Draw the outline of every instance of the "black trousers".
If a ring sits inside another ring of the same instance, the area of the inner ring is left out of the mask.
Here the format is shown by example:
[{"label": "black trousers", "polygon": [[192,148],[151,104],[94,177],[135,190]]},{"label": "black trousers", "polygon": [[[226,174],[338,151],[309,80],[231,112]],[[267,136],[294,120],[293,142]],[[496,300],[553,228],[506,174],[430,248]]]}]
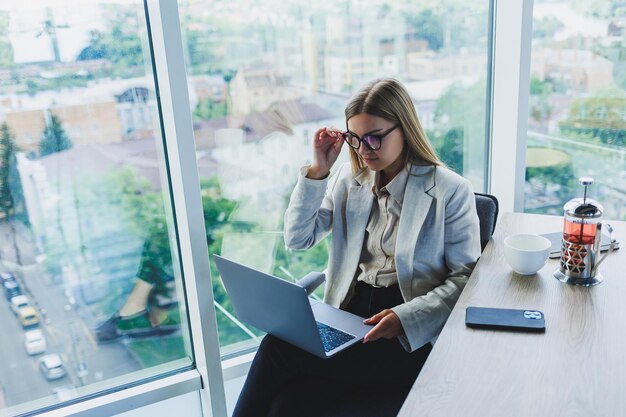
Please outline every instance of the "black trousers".
[{"label": "black trousers", "polygon": [[[329,359],[322,359],[267,334],[262,341],[256,354],[234,411],[233,417],[283,417],[372,415],[367,411],[372,407],[367,403],[377,399],[395,404],[382,404],[397,412],[427,358],[432,346],[428,344],[411,353],[406,352],[396,339],[382,339],[364,344],[358,343]],[[398,285],[387,288],[377,288],[358,282],[355,293],[346,310],[363,317],[370,317],[386,308],[390,308],[403,302]]]}]

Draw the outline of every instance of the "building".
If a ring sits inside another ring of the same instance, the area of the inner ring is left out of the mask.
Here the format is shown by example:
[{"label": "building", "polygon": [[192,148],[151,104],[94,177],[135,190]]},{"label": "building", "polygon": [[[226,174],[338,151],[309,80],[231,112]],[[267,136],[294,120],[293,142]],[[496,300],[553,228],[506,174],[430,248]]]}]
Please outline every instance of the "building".
[{"label": "building", "polygon": [[229,94],[232,105],[232,112],[236,115],[246,115],[253,112],[265,111],[273,102],[283,101],[303,97],[304,95],[303,91],[290,85],[287,78],[280,75],[265,63],[259,62],[247,68],[240,69],[230,83],[230,90]]},{"label": "building", "polygon": [[590,93],[602,87],[610,86],[613,82],[613,66],[612,62],[593,52],[588,50],[552,48],[537,48],[533,54],[531,62],[531,73],[543,80],[548,78],[563,83],[574,93]]},{"label": "building", "polygon": [[407,72],[408,76],[415,80],[424,80],[473,77],[477,77],[484,73],[486,69],[486,62],[483,55],[476,54],[454,55],[446,55],[436,54],[432,51],[427,51],[423,52],[412,52],[407,54]]},{"label": "building", "polygon": [[144,87],[146,80],[129,79],[119,81],[106,80],[91,85],[85,88],[74,88],[53,94],[43,92],[31,96],[24,94],[12,94],[3,100],[4,105],[0,112],[15,135],[18,146],[25,151],[37,152],[41,138],[52,113],[59,118],[66,133],[73,144],[101,144],[118,143],[122,141],[148,137],[153,129],[153,115],[157,113],[153,90]]}]

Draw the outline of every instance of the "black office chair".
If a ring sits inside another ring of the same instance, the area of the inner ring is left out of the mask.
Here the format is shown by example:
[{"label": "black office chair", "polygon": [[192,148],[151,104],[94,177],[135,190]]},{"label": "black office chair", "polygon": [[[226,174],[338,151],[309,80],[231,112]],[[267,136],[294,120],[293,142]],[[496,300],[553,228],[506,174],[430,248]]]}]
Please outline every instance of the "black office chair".
[{"label": "black office chair", "polygon": [[480,233],[481,251],[484,250],[495,230],[499,209],[498,199],[494,195],[479,193],[475,193],[476,203],[476,209],[479,217]]}]

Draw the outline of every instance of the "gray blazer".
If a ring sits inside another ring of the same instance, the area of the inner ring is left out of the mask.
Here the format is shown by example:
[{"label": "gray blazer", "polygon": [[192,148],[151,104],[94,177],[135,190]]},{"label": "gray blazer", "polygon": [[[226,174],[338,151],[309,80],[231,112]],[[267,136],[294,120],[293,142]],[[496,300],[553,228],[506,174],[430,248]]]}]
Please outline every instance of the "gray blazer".
[{"label": "gray blazer", "polygon": [[[469,181],[444,167],[411,165],[398,226],[395,256],[397,275],[404,303],[392,309],[400,318],[405,334],[398,338],[407,351],[414,351],[438,336],[471,273],[480,254],[479,222],[475,206],[475,199]],[[332,231],[324,300],[328,304],[339,307],[349,291],[357,269],[373,201],[372,180],[360,184],[359,179],[373,177],[354,175],[349,163],[343,165],[331,179],[312,180],[305,177],[306,169],[302,169],[285,214],[285,243],[290,249],[309,249]]]}]

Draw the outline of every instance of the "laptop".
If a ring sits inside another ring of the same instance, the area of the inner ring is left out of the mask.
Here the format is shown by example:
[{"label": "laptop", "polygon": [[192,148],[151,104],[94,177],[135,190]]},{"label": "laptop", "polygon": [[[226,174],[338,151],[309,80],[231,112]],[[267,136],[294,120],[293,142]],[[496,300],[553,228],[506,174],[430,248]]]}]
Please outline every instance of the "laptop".
[{"label": "laptop", "polygon": [[365,335],[372,327],[363,323],[363,318],[308,297],[306,289],[302,286],[256,270],[220,256],[213,255],[224,285],[239,319],[263,331],[321,358],[330,358],[352,345],[361,341]]},{"label": "laptop", "polygon": [[[561,249],[563,233],[561,232],[553,232],[540,235],[548,238],[551,242],[551,246],[549,256],[549,258],[555,259],[556,258],[560,258],[561,254]],[[602,233],[601,241],[600,246],[600,251],[603,252],[608,250],[611,242],[609,236],[606,234]],[[619,241],[616,241],[614,248],[614,250],[619,249],[620,245]]]}]

